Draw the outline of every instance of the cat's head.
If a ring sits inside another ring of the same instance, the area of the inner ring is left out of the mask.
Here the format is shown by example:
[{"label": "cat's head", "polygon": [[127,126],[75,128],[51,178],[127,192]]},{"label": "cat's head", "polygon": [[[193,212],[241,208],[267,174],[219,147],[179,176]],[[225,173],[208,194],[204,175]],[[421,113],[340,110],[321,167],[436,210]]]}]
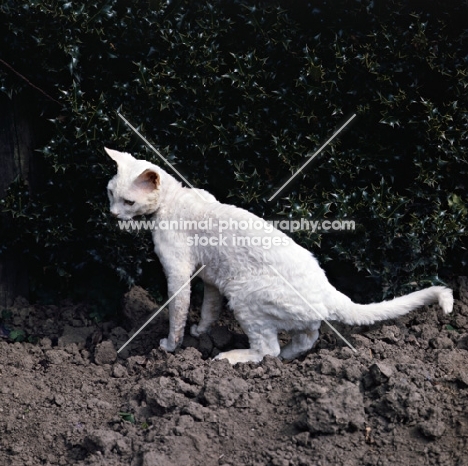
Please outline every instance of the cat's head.
[{"label": "cat's head", "polygon": [[161,176],[161,171],[155,166],[149,162],[135,159],[131,154],[105,148],[106,153],[117,163],[118,172],[108,183],[107,190],[110,203],[110,210],[112,214],[120,219],[128,220],[136,216],[152,214],[157,210],[160,192]]}]

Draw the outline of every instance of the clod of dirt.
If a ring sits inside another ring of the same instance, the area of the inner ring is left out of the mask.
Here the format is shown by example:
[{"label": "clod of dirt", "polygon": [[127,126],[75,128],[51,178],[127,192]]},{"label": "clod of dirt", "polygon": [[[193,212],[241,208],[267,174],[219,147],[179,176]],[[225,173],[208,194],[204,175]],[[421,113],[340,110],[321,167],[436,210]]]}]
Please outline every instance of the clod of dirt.
[{"label": "clod of dirt", "polygon": [[440,349],[451,349],[455,346],[454,343],[451,339],[446,336],[442,336],[431,339],[429,342],[430,348]]},{"label": "clod of dirt", "polygon": [[375,384],[379,385],[388,381],[392,376],[395,370],[391,366],[384,363],[379,362],[379,363],[372,364],[370,368],[369,367],[369,372]]},{"label": "clod of dirt", "polygon": [[139,286],[134,286],[123,296],[123,312],[127,320],[127,324],[129,328],[133,328],[142,325],[150,316],[154,312],[159,309],[158,304],[154,302],[149,293]]},{"label": "clod of dirt", "polygon": [[236,377],[233,378],[209,379],[206,385],[204,395],[206,402],[210,405],[229,407],[233,405],[240,397],[248,391],[248,384],[243,379]]},{"label": "clod of dirt", "polygon": [[61,406],[65,404],[65,400],[64,396],[60,394],[56,394],[54,397],[54,401],[57,406]]},{"label": "clod of dirt", "polygon": [[107,364],[112,364],[116,361],[117,357],[117,352],[114,345],[111,341],[104,341],[96,346],[95,353],[94,351],[94,356],[96,364],[100,365]]},{"label": "clod of dirt", "polygon": [[190,415],[195,421],[205,421],[209,419],[213,412],[208,408],[203,406],[198,403],[189,400],[188,404],[181,409],[181,413]]},{"label": "clod of dirt", "polygon": [[404,376],[396,380],[391,389],[379,387],[375,390],[375,396],[379,396],[379,400],[375,404],[375,409],[378,414],[392,422],[412,422],[419,418],[419,412],[425,404],[424,395],[424,390]]},{"label": "clod of dirt", "polygon": [[328,355],[323,356],[323,357],[320,369],[322,374],[327,375],[336,375],[340,374],[342,368],[343,362],[335,357]]},{"label": "clod of dirt", "polygon": [[120,364],[115,364],[113,367],[112,371],[112,375],[116,378],[123,378],[128,376],[128,372],[126,368]]},{"label": "clod of dirt", "polygon": [[58,346],[63,348],[72,344],[76,344],[80,348],[84,348],[86,344],[87,339],[93,332],[93,328],[89,327],[75,327],[68,325],[64,325],[63,335],[58,338]]},{"label": "clod of dirt", "polygon": [[458,339],[457,344],[457,348],[465,350],[468,350],[468,334],[464,334]]},{"label": "clod of dirt", "polygon": [[178,464],[172,461],[171,461],[170,457],[160,452],[152,451],[148,451],[143,454],[142,466],[162,466],[160,465],[169,466],[178,466]]},{"label": "clod of dirt", "polygon": [[159,413],[161,408],[165,409],[171,409],[182,406],[185,406],[188,402],[180,391],[177,385],[177,381],[173,378],[165,377],[158,378],[145,381],[141,385],[143,396],[148,406],[153,409],[157,413]]},{"label": "clod of dirt", "polygon": [[92,431],[85,437],[84,441],[84,445],[87,450],[92,453],[99,451],[105,454],[111,451],[116,446],[119,441],[120,444],[124,437],[120,433],[105,429],[97,429]]},{"label": "clod of dirt", "polygon": [[48,363],[52,364],[59,365],[63,364],[66,360],[70,359],[70,355],[66,352],[62,350],[49,350],[45,352],[46,359]]},{"label": "clod of dirt", "polygon": [[442,437],[446,429],[445,424],[439,420],[435,419],[433,420],[426,421],[419,424],[419,428],[422,434],[426,437],[433,440]]},{"label": "clod of dirt", "polygon": [[311,397],[307,404],[307,411],[305,424],[312,435],[335,434],[347,431],[354,431],[363,428],[365,421],[364,402],[363,395],[360,391],[358,385],[347,381],[341,381],[340,384],[330,389],[316,385],[314,389],[307,391]]},{"label": "clod of dirt", "polygon": [[445,380],[447,381],[454,382],[465,388],[468,388],[468,377],[467,356],[466,351],[457,349],[451,350],[453,351],[443,350],[438,354],[438,361],[441,365],[446,373]]}]

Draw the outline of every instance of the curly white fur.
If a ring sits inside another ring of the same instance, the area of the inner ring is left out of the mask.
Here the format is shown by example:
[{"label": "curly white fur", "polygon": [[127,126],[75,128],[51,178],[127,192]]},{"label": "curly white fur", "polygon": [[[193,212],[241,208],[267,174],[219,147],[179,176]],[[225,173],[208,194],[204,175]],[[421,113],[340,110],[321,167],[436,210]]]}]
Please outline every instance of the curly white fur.
[{"label": "curly white fur", "polygon": [[[120,219],[130,219],[143,214],[150,215],[159,222],[186,220],[201,221],[211,219],[215,221],[215,227],[202,230],[154,229],[153,234],[155,249],[166,274],[168,285],[168,293],[171,297],[203,263],[206,267],[199,275],[206,284],[200,322],[191,329],[192,335],[197,336],[207,331],[218,318],[223,296],[227,298],[230,307],[249,339],[251,349],[238,349],[218,354],[217,359],[227,359],[232,363],[253,361],[260,362],[266,354],[291,359],[311,349],[317,339],[321,320],[337,320],[350,324],[366,324],[403,315],[420,306],[438,302],[445,313],[451,313],[453,306],[452,290],[437,285],[388,301],[364,305],[354,303],[330,284],[314,256],[277,229],[259,231],[255,229],[223,231],[224,242],[219,245],[219,230],[216,221],[256,222],[261,220],[255,215],[235,206],[220,203],[206,191],[186,188],[162,169],[146,161],[136,159],[129,154],[107,149],[107,153],[118,164],[118,172],[108,185],[111,212]],[[169,336],[160,342],[161,347],[172,352],[182,341],[190,301],[190,289],[186,286],[169,305],[170,325]],[[292,334],[291,342],[280,350],[277,334],[283,330]],[[212,245],[203,246],[189,240],[198,234],[213,239]],[[266,249],[252,239],[260,235],[279,245]],[[237,236],[247,237],[252,240],[239,244]],[[293,288],[286,286],[284,278]]]}]

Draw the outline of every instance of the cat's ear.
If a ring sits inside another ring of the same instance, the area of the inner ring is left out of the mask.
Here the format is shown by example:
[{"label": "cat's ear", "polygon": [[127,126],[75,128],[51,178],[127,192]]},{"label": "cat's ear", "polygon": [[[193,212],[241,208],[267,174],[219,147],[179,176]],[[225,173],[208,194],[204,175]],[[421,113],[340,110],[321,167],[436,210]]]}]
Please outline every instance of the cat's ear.
[{"label": "cat's ear", "polygon": [[146,192],[151,192],[159,188],[160,182],[160,178],[159,174],[155,171],[150,169],[146,169],[134,180],[134,184],[137,188]]},{"label": "cat's ear", "polygon": [[114,150],[106,148],[104,148],[107,154],[116,162],[118,166],[121,165],[128,164],[128,163],[136,160],[131,154]]}]

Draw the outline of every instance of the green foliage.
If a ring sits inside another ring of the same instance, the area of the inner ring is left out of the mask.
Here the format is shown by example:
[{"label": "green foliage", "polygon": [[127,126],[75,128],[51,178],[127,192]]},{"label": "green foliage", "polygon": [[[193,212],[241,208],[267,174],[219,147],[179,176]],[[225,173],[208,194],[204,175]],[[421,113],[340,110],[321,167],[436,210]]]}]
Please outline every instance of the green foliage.
[{"label": "green foliage", "polygon": [[[88,267],[108,268],[128,283],[145,280],[145,274],[155,273],[150,236],[121,233],[108,214],[104,188],[115,167],[103,154],[103,145],[126,150],[161,163],[116,117],[117,109],[139,128],[194,184],[212,191],[221,200],[242,206],[262,216],[355,219],[360,225],[359,233],[343,235],[298,233],[295,238],[309,249],[321,245],[320,261],[344,261],[375,279],[389,294],[420,283],[437,283],[440,270],[457,273],[466,265],[467,173],[468,73],[466,55],[468,37],[465,30],[466,7],[459,2],[375,1],[302,2],[286,1],[138,1],[96,0],[80,4],[62,0],[5,0],[0,7],[3,28],[2,59],[62,104],[62,108],[38,92],[36,105],[51,119],[53,136],[40,150],[47,166],[43,188],[32,194],[20,181],[12,186],[1,205],[10,222],[1,231],[4,248],[17,248],[28,256],[37,274],[45,270],[66,280]],[[332,142],[315,162],[271,204],[266,200],[353,112],[358,114],[350,128]],[[22,91],[28,84],[4,67],[0,69],[0,89],[9,95]]]},{"label": "green foliage", "polygon": [[11,311],[3,309],[0,314],[0,338],[5,338],[12,342],[22,342],[26,341],[31,343],[35,343],[38,341],[38,337],[35,335],[28,335],[24,329],[18,328],[14,328],[12,320],[13,315]]},{"label": "green foliage", "polygon": [[135,424],[135,418],[133,414],[132,413],[122,412],[118,412],[119,416],[123,421],[128,422],[132,424]]},{"label": "green foliage", "polygon": [[25,340],[26,336],[24,330],[20,329],[15,329],[10,332],[9,337],[10,340],[16,342],[22,342]]}]

